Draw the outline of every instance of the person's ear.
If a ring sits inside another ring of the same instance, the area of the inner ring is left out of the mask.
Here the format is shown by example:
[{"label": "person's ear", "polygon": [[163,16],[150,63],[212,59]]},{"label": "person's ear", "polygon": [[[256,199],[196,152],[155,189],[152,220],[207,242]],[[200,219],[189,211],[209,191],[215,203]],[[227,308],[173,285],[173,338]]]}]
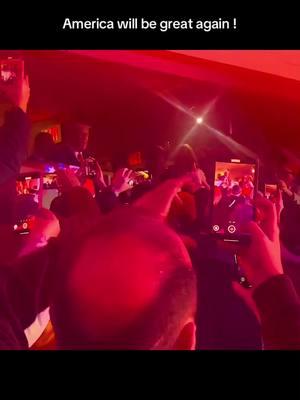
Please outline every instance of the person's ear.
[{"label": "person's ear", "polygon": [[175,350],[195,350],[196,346],[196,325],[194,320],[190,320],[185,323],[185,324],[181,330],[179,335],[172,349]]}]

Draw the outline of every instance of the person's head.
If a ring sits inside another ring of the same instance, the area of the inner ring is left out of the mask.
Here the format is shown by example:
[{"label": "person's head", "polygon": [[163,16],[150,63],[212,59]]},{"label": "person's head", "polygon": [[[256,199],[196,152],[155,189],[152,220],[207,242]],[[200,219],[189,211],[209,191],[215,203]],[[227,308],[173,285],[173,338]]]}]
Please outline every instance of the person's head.
[{"label": "person's head", "polygon": [[50,160],[52,155],[53,155],[54,146],[55,144],[52,137],[49,133],[45,132],[39,132],[36,136],[34,142],[33,155],[46,161]]},{"label": "person's head", "polygon": [[233,186],[231,190],[232,194],[232,195],[237,197],[241,195],[242,191],[240,186],[237,184]]},{"label": "person's head", "polygon": [[281,170],[280,175],[281,179],[283,179],[286,183],[288,186],[292,186],[294,184],[295,180],[295,174],[293,170],[288,166],[290,165],[285,165]]},{"label": "person's head", "polygon": [[187,251],[179,237],[161,220],[144,215],[141,211],[126,208],[114,212],[104,217],[99,225],[83,238],[77,246],[72,245],[70,250],[65,249],[61,262],[66,268],[62,283],[55,296],[51,309],[51,314],[59,348],[128,349],[193,349],[195,345],[195,331],[194,316],[196,305],[196,286],[195,277]]},{"label": "person's head", "polygon": [[174,161],[175,170],[179,176],[187,173],[192,172],[197,164],[197,158],[191,146],[187,144],[183,144],[178,150],[175,156]]},{"label": "person's head", "polygon": [[81,152],[87,149],[90,131],[90,126],[81,123],[73,122],[65,122],[62,126],[62,138],[63,142],[67,144],[75,151]]}]

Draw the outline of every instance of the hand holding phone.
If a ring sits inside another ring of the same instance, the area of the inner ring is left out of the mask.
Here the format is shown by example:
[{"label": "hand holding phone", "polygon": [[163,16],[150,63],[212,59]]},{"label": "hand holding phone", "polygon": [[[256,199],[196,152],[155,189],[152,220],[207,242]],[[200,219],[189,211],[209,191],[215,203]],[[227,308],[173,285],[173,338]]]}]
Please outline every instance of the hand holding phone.
[{"label": "hand holding phone", "polygon": [[30,95],[30,90],[28,76],[24,76],[24,61],[19,59],[15,59],[9,58],[9,59],[0,61],[0,91],[12,105],[21,108],[25,112],[27,111],[27,107]]},{"label": "hand holding phone", "polygon": [[242,249],[241,250],[238,257],[241,265],[254,288],[271,278],[275,276],[283,274],[283,270],[281,260],[279,232],[278,222],[275,205],[262,196],[256,200],[256,205],[261,217],[259,223],[251,222],[249,223],[247,228],[251,239],[250,245]]}]

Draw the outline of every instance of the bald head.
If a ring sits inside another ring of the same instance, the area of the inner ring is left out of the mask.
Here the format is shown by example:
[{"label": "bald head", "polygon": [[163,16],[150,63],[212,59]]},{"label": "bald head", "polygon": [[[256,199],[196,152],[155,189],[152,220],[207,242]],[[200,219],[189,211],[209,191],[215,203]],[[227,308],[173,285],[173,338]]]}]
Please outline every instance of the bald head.
[{"label": "bald head", "polygon": [[[70,260],[68,272],[60,296],[59,307],[64,304],[64,317],[60,319],[61,311],[54,306],[54,324],[57,329],[58,339],[64,347],[68,342],[73,347],[112,348],[149,348],[165,346],[161,343],[174,341],[180,327],[188,317],[192,317],[195,307],[195,280],[188,254],[179,237],[160,220],[141,214],[137,210],[125,209],[113,213],[102,220],[101,224],[82,240]],[[66,321],[66,314],[71,318]]]}]

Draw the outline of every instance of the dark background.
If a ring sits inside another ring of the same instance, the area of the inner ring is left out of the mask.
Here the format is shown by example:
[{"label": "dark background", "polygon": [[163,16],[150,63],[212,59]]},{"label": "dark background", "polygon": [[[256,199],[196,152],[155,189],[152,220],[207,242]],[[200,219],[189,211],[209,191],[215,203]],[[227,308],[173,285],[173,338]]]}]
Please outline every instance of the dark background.
[{"label": "dark background", "polygon": [[[276,159],[279,147],[286,147],[299,152],[300,112],[299,114],[300,85],[298,81],[227,65],[163,51],[148,52],[140,51],[138,55],[155,57],[156,62],[165,63],[174,67],[172,73],[155,72],[142,62],[139,67],[133,67],[121,62],[111,62],[61,51],[32,51],[0,51],[1,58],[10,55],[23,57],[30,78],[31,96],[29,111],[33,122],[47,120],[60,121],[70,117],[90,124],[93,128],[90,145],[93,151],[99,156],[125,156],[128,152],[139,150],[147,153],[157,144],[163,144],[168,141],[175,146],[195,124],[193,118],[167,102],[161,96],[167,97],[200,115],[211,103],[210,110],[204,118],[207,124],[247,146],[261,156]],[[223,152],[219,138],[203,125],[198,126],[188,141],[195,147],[200,158],[209,156],[216,157]],[[186,66],[196,68],[192,79],[182,76],[181,71]],[[114,50],[122,62],[123,53]]]}]

